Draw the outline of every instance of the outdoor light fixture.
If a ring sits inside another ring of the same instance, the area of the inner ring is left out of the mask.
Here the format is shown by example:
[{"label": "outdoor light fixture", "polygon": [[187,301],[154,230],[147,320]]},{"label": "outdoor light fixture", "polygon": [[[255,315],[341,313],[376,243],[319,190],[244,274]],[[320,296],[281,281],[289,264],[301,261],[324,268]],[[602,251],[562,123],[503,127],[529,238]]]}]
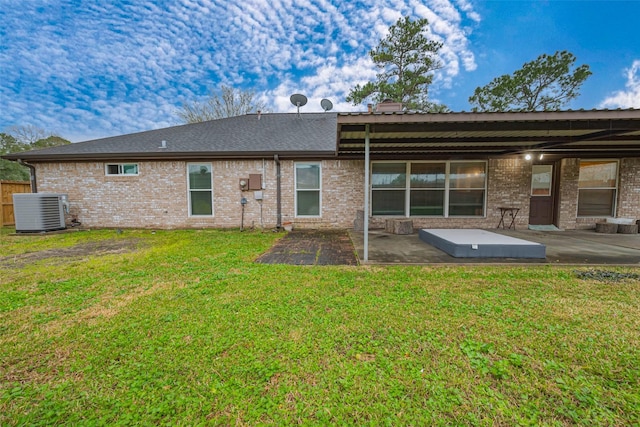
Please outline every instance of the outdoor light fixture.
[{"label": "outdoor light fixture", "polygon": [[543,160],[544,154],[541,153],[539,156],[539,160]]},{"label": "outdoor light fixture", "polygon": [[531,154],[526,154],[525,156],[525,160],[530,161],[532,158]]}]

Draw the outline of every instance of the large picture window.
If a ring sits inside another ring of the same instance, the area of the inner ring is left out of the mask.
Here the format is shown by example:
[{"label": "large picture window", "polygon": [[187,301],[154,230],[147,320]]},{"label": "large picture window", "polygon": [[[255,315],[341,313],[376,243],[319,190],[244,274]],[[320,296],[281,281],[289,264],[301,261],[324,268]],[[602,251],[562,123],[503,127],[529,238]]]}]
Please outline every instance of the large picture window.
[{"label": "large picture window", "polygon": [[295,163],[296,216],[301,217],[319,217],[321,214],[321,167],[320,163]]},{"label": "large picture window", "polygon": [[373,216],[436,216],[440,217],[461,216],[484,216],[486,185],[486,162],[471,161],[467,162],[372,162],[371,184],[372,188],[371,207]]},{"label": "large picture window", "polygon": [[578,204],[578,217],[611,217],[615,216],[615,204],[617,189],[618,162],[613,160],[586,160],[580,162]]},{"label": "large picture window", "polygon": [[484,216],[484,211],[486,173],[485,163],[477,162],[452,162],[450,165],[449,182],[449,216]]},{"label": "large picture window", "polygon": [[189,164],[188,169],[189,216],[213,216],[213,193],[212,164]]},{"label": "large picture window", "polygon": [[374,163],[372,166],[372,175],[371,184],[373,189],[371,202],[374,215],[404,215],[405,209],[406,185],[406,163]]},{"label": "large picture window", "polygon": [[411,163],[410,168],[410,216],[444,216],[444,202],[446,178],[446,164],[442,163]]}]

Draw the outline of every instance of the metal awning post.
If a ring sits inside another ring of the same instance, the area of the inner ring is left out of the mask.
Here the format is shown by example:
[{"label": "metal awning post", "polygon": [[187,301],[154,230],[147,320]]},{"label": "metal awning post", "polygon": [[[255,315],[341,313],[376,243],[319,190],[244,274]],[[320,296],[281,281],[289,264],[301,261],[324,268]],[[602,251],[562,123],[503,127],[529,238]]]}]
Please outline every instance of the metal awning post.
[{"label": "metal awning post", "polygon": [[369,171],[370,145],[369,124],[365,124],[365,165],[364,169],[365,173],[364,182],[364,208],[363,217],[364,245],[363,254],[364,262],[368,262],[368,244],[369,220],[368,216],[369,210],[369,178],[370,174]]}]

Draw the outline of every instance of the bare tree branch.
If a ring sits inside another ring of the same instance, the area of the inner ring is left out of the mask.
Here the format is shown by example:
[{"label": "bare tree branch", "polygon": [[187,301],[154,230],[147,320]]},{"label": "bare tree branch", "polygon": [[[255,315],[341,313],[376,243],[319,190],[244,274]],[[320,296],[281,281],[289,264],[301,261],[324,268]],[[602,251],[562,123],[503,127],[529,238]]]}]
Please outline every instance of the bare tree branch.
[{"label": "bare tree branch", "polygon": [[209,98],[204,102],[198,102],[196,101],[184,103],[181,108],[176,113],[181,120],[185,123],[195,123],[229,117],[237,116],[259,111],[266,112],[266,104],[256,99],[256,95],[254,91],[245,91],[222,85],[219,91],[211,94]]}]

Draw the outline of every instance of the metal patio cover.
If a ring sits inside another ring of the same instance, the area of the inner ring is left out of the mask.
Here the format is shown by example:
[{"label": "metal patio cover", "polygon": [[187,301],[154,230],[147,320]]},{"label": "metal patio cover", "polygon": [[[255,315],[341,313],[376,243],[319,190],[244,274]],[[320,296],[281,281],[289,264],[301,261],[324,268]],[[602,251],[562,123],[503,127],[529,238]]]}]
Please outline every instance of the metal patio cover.
[{"label": "metal patio cover", "polygon": [[569,157],[591,158],[596,157],[640,157],[640,110],[604,110],[544,112],[472,113],[409,113],[405,112],[385,113],[338,113],[338,156],[342,158],[362,158],[364,154],[366,125],[369,125],[370,151],[371,159],[423,159],[484,158],[543,153],[546,159]]}]

